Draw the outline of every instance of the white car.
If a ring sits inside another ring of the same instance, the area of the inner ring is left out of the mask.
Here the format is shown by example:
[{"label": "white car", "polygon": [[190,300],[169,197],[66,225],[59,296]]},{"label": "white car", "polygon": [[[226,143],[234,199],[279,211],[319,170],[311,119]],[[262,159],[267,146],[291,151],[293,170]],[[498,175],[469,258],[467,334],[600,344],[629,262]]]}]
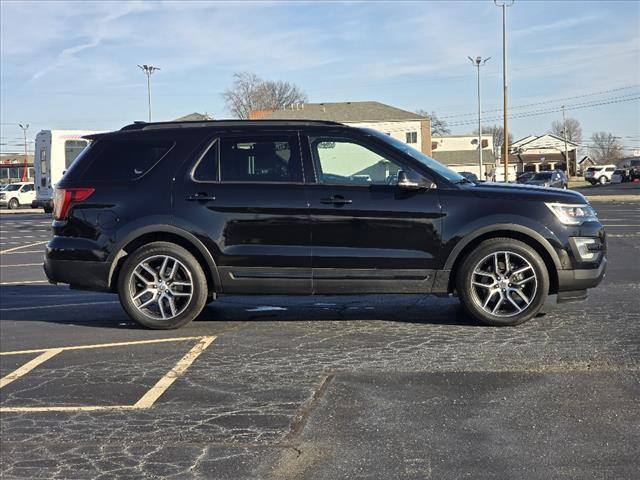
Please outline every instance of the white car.
[{"label": "white car", "polygon": [[610,181],[613,174],[616,169],[616,165],[597,165],[588,168],[584,176],[585,180],[589,182],[593,185],[597,183],[601,184],[605,184]]},{"label": "white car", "polygon": [[35,193],[34,184],[29,182],[19,182],[7,185],[5,189],[0,194],[0,206],[5,206],[11,209],[17,208],[21,205],[26,205],[31,206],[32,201],[35,199]]}]

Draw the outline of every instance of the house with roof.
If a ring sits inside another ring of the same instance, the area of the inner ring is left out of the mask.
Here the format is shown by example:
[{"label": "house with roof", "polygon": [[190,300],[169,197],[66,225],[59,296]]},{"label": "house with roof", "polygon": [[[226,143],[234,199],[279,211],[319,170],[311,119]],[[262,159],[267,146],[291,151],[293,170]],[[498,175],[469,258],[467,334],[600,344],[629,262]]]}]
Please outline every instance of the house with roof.
[{"label": "house with roof", "polygon": [[202,114],[197,112],[194,112],[178,118],[172,121],[205,121],[214,120],[214,118],[208,114],[206,113]]},{"label": "house with roof", "polygon": [[433,137],[432,142],[432,157],[453,170],[460,172],[471,172],[481,179],[485,179],[485,173],[491,174],[495,168],[496,159],[493,149],[493,135],[489,134],[482,134],[482,170],[480,172],[478,146],[478,135],[453,135]]},{"label": "house with roof", "polygon": [[429,118],[424,116],[375,101],[356,102],[299,103],[280,110],[264,110],[251,112],[249,119],[307,120],[321,120],[337,122],[356,127],[372,128],[387,134],[410,145],[426,154],[431,155],[431,126]]},{"label": "house with roof", "polygon": [[[578,156],[579,144],[567,140],[554,134],[547,134],[538,136],[532,135],[525,137],[511,144],[510,147],[509,164],[514,164],[519,172],[532,171],[536,172],[540,171],[560,169],[565,171],[570,176],[576,176],[578,169]],[[565,158],[565,144],[566,142],[567,158]]]}]

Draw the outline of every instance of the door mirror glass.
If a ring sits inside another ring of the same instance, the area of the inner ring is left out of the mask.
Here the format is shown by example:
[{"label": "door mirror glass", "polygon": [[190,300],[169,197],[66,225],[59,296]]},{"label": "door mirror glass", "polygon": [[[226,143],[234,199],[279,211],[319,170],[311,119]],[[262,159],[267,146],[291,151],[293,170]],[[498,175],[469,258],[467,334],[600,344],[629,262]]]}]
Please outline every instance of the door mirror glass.
[{"label": "door mirror glass", "polygon": [[415,172],[408,170],[399,170],[397,175],[398,175],[397,183],[398,187],[405,189],[431,189],[436,187],[435,183],[425,178],[421,175]]}]

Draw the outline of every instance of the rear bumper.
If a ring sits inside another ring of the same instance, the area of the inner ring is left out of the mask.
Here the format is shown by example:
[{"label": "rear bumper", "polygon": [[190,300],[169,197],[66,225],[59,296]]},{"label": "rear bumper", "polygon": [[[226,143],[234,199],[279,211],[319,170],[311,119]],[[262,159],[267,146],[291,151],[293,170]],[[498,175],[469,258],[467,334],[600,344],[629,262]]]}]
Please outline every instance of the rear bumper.
[{"label": "rear bumper", "polygon": [[31,207],[34,208],[53,208],[53,201],[51,200],[42,200],[36,199],[31,202]]},{"label": "rear bumper", "polygon": [[603,256],[600,264],[597,268],[591,269],[559,270],[558,272],[558,289],[560,292],[565,291],[570,291],[583,290],[596,287],[601,282],[605,275],[607,262],[607,258]]},{"label": "rear bumper", "polygon": [[56,260],[45,257],[44,266],[45,273],[50,283],[62,283],[69,284],[71,288],[96,291],[111,291],[109,286],[110,264],[105,262],[84,261],[62,260]]}]

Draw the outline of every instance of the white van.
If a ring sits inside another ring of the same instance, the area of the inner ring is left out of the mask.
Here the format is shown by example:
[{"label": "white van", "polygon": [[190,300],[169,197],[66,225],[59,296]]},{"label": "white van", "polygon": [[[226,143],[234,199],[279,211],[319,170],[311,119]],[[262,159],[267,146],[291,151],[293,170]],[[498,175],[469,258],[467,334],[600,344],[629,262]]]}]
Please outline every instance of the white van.
[{"label": "white van", "polygon": [[36,197],[31,206],[35,208],[44,208],[45,212],[49,213],[53,212],[53,196],[56,184],[62,177],[64,173],[88,144],[90,140],[82,139],[83,136],[100,132],[80,130],[43,130],[38,133],[35,140],[35,151],[34,162]]}]

